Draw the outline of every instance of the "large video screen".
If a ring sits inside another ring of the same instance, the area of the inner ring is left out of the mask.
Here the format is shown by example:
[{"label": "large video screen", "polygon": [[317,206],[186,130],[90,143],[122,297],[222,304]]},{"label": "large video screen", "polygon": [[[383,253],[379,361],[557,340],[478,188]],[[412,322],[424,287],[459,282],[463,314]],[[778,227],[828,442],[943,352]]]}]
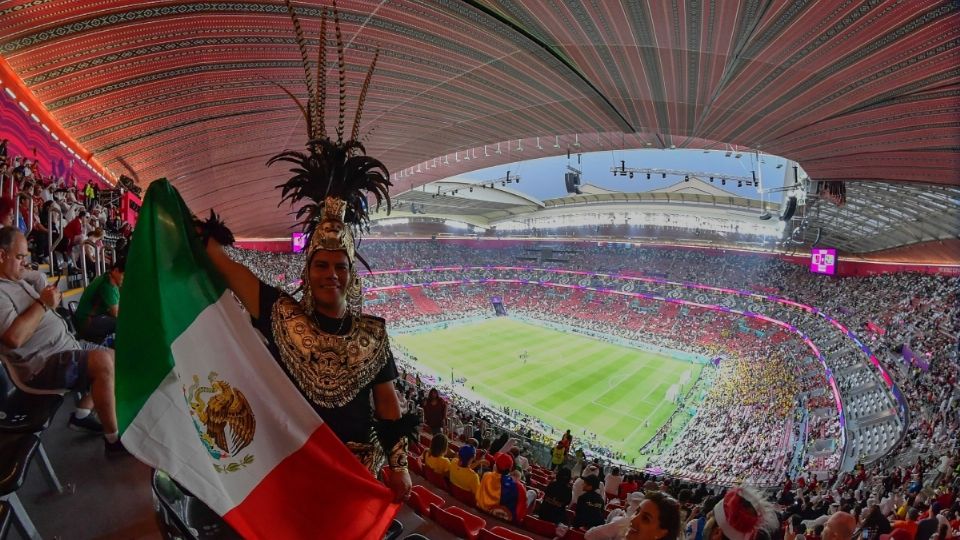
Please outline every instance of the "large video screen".
[{"label": "large video screen", "polygon": [[810,271],[814,273],[833,275],[836,273],[836,250],[831,248],[814,248],[811,253]]},{"label": "large video screen", "polygon": [[293,253],[300,253],[305,249],[306,245],[306,235],[303,233],[294,232],[296,233],[292,233],[292,249]]}]

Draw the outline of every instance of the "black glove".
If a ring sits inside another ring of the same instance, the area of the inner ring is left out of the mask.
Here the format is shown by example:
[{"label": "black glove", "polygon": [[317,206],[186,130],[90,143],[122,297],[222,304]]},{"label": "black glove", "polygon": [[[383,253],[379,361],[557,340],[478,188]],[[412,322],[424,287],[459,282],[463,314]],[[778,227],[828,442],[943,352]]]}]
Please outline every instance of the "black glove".
[{"label": "black glove", "polygon": [[194,217],[194,223],[199,230],[202,243],[205,247],[211,237],[221,245],[226,246],[234,245],[235,239],[233,233],[211,208],[209,217],[204,221]]},{"label": "black glove", "polygon": [[405,468],[407,464],[406,452],[410,441],[416,441],[420,422],[416,415],[406,414],[396,420],[376,420],[374,427],[379,440],[388,459],[389,466],[394,469]]}]

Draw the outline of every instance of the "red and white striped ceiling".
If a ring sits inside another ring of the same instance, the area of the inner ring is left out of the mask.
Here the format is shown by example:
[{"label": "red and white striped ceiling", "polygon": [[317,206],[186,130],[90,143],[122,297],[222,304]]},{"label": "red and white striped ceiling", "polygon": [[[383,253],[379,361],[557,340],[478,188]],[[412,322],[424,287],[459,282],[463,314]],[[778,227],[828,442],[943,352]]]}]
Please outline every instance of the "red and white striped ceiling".
[{"label": "red and white striped ceiling", "polygon": [[[398,192],[449,175],[499,163],[565,153],[576,137],[582,151],[629,147],[723,148],[728,143],[796,159],[814,179],[957,183],[960,166],[960,3],[949,0],[687,1],[348,0],[338,3],[347,55],[348,128],[364,74],[378,46],[381,54],[363,115],[368,151],[395,172]],[[135,174],[142,183],[162,176],[173,180],[195,212],[217,207],[239,235],[284,235],[292,222],[273,187],[286,178],[280,167],[268,171],[264,161],[281,149],[302,147],[306,133],[295,106],[269,79],[306,95],[293,29],[282,1],[185,2],[177,1],[0,0],[0,53],[37,97],[74,137],[115,173]],[[295,2],[315,59],[321,2]],[[328,35],[328,126],[336,123],[336,48],[331,31]],[[502,153],[483,151],[500,141]]]}]

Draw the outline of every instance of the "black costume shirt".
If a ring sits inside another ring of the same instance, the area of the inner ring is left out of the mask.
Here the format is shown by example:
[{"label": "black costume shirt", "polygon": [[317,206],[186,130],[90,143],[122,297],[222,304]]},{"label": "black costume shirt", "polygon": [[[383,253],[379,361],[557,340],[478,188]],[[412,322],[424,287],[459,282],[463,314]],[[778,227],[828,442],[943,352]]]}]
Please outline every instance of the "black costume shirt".
[{"label": "black costume shirt", "polygon": [[[372,387],[377,384],[391,381],[398,377],[398,371],[390,349],[386,349],[386,362],[373,379],[357,392],[355,396],[343,406],[330,408],[318,405],[305,394],[282,360],[273,329],[274,306],[281,298],[283,293],[277,289],[260,282],[260,317],[253,319],[254,325],[267,340],[268,348],[288,376],[323,420],[343,442],[369,443],[373,420]],[[328,334],[345,335],[351,332],[352,318],[348,316],[345,320],[329,318],[316,313],[314,319],[319,329]]]},{"label": "black costume shirt", "polygon": [[581,527],[588,528],[604,524],[604,501],[602,496],[595,491],[589,491],[582,494],[577,501],[574,523],[574,527]]},{"label": "black costume shirt", "polygon": [[572,492],[569,483],[564,483],[557,481],[549,483],[544,493],[543,499],[539,507],[538,512],[539,517],[544,520],[553,523],[559,523],[565,520],[566,516],[565,510],[572,500]]}]

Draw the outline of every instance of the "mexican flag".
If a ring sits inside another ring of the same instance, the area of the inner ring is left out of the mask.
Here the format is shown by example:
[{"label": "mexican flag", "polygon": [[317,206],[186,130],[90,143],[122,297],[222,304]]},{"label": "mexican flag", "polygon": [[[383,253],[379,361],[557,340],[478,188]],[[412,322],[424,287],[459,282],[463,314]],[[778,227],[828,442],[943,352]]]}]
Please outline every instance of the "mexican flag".
[{"label": "mexican flag", "polygon": [[176,190],[164,179],[151,184],[143,204],[129,254],[121,300],[116,347],[116,397],[121,439],[125,447],[141,461],[164,471],[220,515],[241,535],[247,538],[381,539],[397,510],[389,489],[374,479],[322,421],[272,357],[240,305],[211,266],[191,225],[191,214]]}]

